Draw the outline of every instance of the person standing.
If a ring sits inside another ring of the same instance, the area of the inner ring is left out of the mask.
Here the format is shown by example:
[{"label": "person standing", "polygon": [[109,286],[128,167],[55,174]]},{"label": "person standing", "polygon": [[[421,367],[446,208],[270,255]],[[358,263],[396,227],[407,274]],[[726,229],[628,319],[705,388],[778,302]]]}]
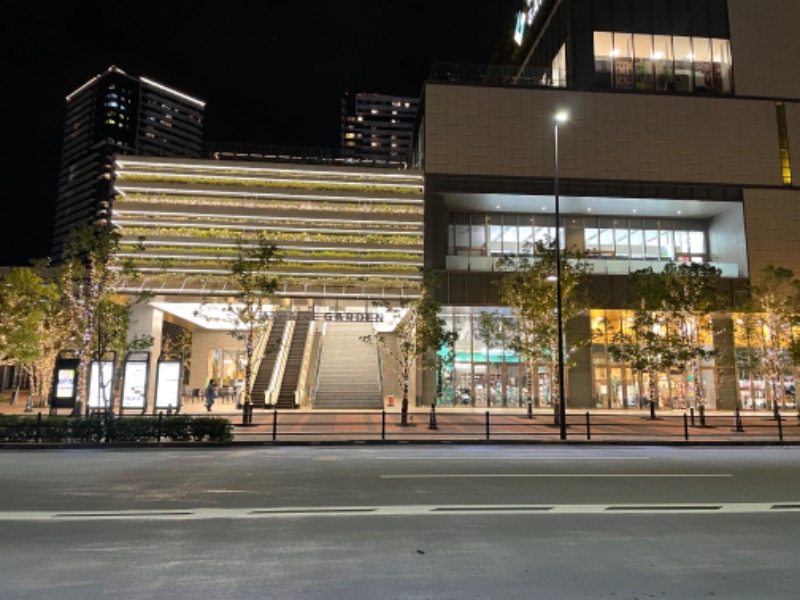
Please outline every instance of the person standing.
[{"label": "person standing", "polygon": [[205,403],[207,411],[211,411],[211,407],[212,407],[217,396],[217,387],[214,379],[211,379],[206,389],[205,396]]}]

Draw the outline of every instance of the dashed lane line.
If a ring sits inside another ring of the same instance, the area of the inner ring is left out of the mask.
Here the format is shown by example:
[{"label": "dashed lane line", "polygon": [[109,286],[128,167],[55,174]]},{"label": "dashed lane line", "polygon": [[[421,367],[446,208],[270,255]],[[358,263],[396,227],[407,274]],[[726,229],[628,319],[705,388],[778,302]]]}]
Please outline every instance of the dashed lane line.
[{"label": "dashed lane line", "polygon": [[166,510],[98,511],[10,511],[0,512],[0,522],[106,521],[186,520],[291,518],[301,518],[394,516],[535,515],[553,515],[568,514],[572,515],[669,514],[739,514],[752,513],[777,514],[800,513],[800,501],[785,502],[735,503],[670,503],[648,504],[554,504],[532,505],[442,505],[372,506],[336,506],[215,509],[200,508],[170,511]]}]

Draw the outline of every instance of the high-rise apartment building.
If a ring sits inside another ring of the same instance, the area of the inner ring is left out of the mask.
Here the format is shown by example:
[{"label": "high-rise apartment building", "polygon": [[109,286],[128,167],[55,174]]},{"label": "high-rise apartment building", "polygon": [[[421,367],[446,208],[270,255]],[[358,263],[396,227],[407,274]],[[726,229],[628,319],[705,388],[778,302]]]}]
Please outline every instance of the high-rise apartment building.
[{"label": "high-rise apartment building", "polygon": [[344,94],[341,105],[341,147],[344,156],[389,165],[403,165],[409,161],[409,155],[419,102],[417,98],[402,97],[368,93]]},{"label": "high-rise apartment building", "polygon": [[83,224],[107,220],[111,199],[110,180],[114,156],[135,154],[144,156],[199,157],[202,151],[204,102],[149,79],[129,75],[113,65],[104,72],[92,78],[66,97],[66,110],[51,259],[60,260],[69,232]]}]

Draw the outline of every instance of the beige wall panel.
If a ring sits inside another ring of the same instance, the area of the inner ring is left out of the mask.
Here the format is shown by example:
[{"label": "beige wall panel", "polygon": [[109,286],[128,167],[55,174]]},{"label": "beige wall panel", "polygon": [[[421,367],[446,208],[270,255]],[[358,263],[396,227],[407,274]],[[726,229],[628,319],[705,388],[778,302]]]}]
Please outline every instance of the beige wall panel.
[{"label": "beige wall panel", "polygon": [[728,0],[735,90],[737,95],[800,99],[800,80],[797,61],[800,56],[800,36],[797,31],[800,26],[800,0]]},{"label": "beige wall panel", "polygon": [[426,171],[430,174],[446,174],[523,177],[553,177],[553,115],[562,108],[570,111],[571,121],[559,128],[559,174],[565,178],[741,185],[781,185],[778,157],[778,139],[774,102],[728,98],[685,98],[662,95],[593,93],[524,89],[456,86],[429,84],[426,88]]},{"label": "beige wall panel", "polygon": [[796,274],[800,276],[800,191],[790,190],[746,190],[744,200],[747,247],[751,280],[756,281],[763,266],[774,265],[792,269]]}]

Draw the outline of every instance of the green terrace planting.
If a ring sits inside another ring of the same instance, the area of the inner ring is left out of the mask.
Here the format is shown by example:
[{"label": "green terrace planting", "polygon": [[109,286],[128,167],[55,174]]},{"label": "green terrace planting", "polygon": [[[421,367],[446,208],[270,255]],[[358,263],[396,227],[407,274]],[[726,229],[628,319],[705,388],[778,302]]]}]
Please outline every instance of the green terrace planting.
[{"label": "green terrace planting", "polygon": [[209,197],[150,195],[127,193],[129,194],[115,196],[115,205],[129,203],[149,204],[156,205],[213,206],[231,208],[273,209],[282,209],[306,211],[355,212],[403,214],[423,214],[424,210],[421,205],[412,205],[397,203],[377,203],[368,199],[359,199],[358,203],[351,201],[334,202],[326,201],[318,201],[312,197],[280,200],[272,199],[256,199],[225,197]]},{"label": "green terrace planting", "polygon": [[[131,216],[125,215],[119,216],[115,219],[116,223],[123,227],[130,221],[137,222],[137,226],[142,221],[156,221],[160,223],[185,223],[189,226],[196,225],[251,225],[254,221],[249,217],[225,216],[215,217],[187,215],[167,215],[159,213],[151,213],[141,215]],[[323,226],[327,228],[345,228],[363,227],[358,222],[348,221],[321,220],[317,223],[308,221],[283,218],[269,218],[265,217],[258,220],[260,226],[307,228],[314,226]],[[388,229],[406,231],[420,231],[421,225],[417,224],[407,224],[392,222],[370,222],[368,227],[375,230]]]},{"label": "green terrace planting", "polygon": [[121,180],[142,181],[168,183],[190,183],[204,185],[219,185],[241,187],[315,190],[324,191],[356,191],[372,193],[376,192],[408,195],[421,194],[421,186],[406,187],[381,184],[352,184],[327,181],[304,182],[281,179],[266,180],[262,179],[250,179],[215,177],[198,177],[178,175],[157,175],[141,174],[126,172],[117,179]]},{"label": "green terrace planting", "polygon": [[[422,235],[385,234],[373,233],[358,235],[343,233],[269,232],[270,241],[278,242],[282,241],[335,243],[348,244],[357,244],[374,243],[386,245],[422,245]],[[246,240],[258,240],[258,232],[231,229],[209,228],[175,227],[137,227],[122,227],[123,236],[147,239],[147,236],[211,239],[218,241],[223,240],[235,240],[239,238]]]},{"label": "green terrace planting", "polygon": [[117,417],[111,414],[94,414],[84,417],[25,415],[0,415],[0,442],[13,443],[117,443],[170,441],[175,442],[227,442],[232,440],[232,425],[228,419],[217,417],[196,417],[179,415],[127,416]]},{"label": "green terrace planting", "polygon": [[[286,250],[280,249],[276,253],[276,257],[281,259],[295,257],[365,260],[388,260],[421,261],[421,255],[409,253],[363,251],[365,252],[347,251]],[[178,246],[159,245],[155,247],[142,249],[140,244],[130,244],[122,243],[119,250],[124,253],[135,253],[143,258],[148,258],[148,251],[163,253],[167,252],[183,255],[190,257],[198,254],[207,259],[231,260],[239,251],[236,247]]]},{"label": "green terrace planting", "polygon": [[[421,278],[411,278],[405,279],[386,277],[330,277],[308,276],[279,276],[278,282],[279,289],[287,290],[292,287],[302,289],[327,287],[388,290],[386,289],[417,290],[421,285]],[[230,293],[230,277],[224,274],[182,275],[172,272],[161,272],[141,274],[127,277],[123,287],[148,288],[162,287],[171,284],[181,287],[198,287],[212,291],[216,289]]]},{"label": "green terrace planting", "polygon": [[[419,270],[418,266],[403,264],[367,264],[312,262],[276,262],[272,270],[276,273],[286,270],[339,271],[350,271],[367,272],[371,271],[408,272],[415,272]],[[170,258],[160,258],[148,259],[144,257],[137,257],[134,261],[134,267],[140,269],[150,267],[169,269],[208,268],[226,268],[226,261],[201,259],[193,260],[185,260]]]}]

